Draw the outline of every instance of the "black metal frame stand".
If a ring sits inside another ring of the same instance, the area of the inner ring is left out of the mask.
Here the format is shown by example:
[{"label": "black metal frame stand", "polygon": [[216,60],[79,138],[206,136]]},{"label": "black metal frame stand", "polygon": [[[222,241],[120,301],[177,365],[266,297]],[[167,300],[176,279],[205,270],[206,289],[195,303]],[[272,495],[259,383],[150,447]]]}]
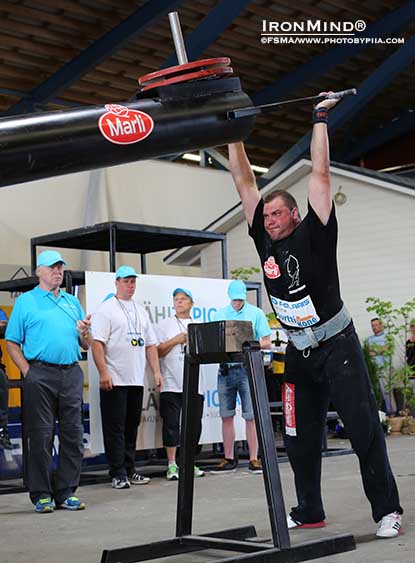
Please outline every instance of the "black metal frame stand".
[{"label": "black metal frame stand", "polygon": [[[103,551],[101,563],[131,563],[208,549],[225,550],[244,553],[244,555],[234,555],[209,563],[236,563],[248,561],[254,563],[292,563],[309,560],[332,554],[350,551],[356,548],[354,536],[347,534],[301,544],[291,547],[286,519],[286,514],[276,453],[262,358],[258,343],[252,342],[246,345],[243,353],[186,354],[185,360],[180,459],[180,477],[178,485],[176,524],[176,537],[167,540],[123,548]],[[192,535],[193,494],[194,476],[194,454],[192,442],[192,422],[194,418],[199,379],[199,365],[225,361],[231,362],[244,361],[248,371],[250,388],[259,441],[263,454],[262,460],[264,480],[272,534],[272,544],[256,542],[248,539],[256,536],[255,528],[251,526],[229,529],[203,535]]]}]

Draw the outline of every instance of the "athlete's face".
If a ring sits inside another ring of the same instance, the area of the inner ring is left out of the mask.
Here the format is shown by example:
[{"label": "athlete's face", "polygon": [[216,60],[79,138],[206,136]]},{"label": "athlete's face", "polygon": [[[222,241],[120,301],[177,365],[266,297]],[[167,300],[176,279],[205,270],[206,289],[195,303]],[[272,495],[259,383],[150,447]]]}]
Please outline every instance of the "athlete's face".
[{"label": "athlete's face", "polygon": [[116,289],[116,297],[123,300],[128,300],[132,298],[135,292],[136,288],[136,277],[131,276],[124,278],[119,278],[115,281]]},{"label": "athlete's face", "polygon": [[298,210],[296,207],[291,210],[289,208],[281,197],[277,197],[265,204],[263,212],[264,224],[265,230],[273,241],[282,239],[290,235],[295,229],[299,222]]}]

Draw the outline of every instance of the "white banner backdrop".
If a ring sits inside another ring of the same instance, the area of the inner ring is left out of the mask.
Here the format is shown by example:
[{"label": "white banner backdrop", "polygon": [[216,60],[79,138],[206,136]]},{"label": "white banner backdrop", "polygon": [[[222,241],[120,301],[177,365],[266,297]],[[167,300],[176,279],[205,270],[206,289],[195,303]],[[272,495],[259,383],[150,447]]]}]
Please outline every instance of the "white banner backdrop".
[{"label": "white banner backdrop", "polygon": [[[230,280],[167,276],[139,275],[134,300],[145,307],[154,326],[163,319],[174,315],[172,304],[172,293],[175,288],[181,287],[191,290],[195,304],[191,312],[194,322],[212,322],[215,311],[229,303],[227,291]],[[200,366],[201,389],[205,397],[202,427],[201,444],[222,442],[221,420],[219,414],[219,404],[217,388],[217,364]],[[137,450],[162,447],[161,430],[161,420],[159,414],[159,394],[155,386],[151,371],[147,367],[145,378],[143,408],[137,443]],[[99,399],[99,376],[90,351],[88,357],[89,396],[90,412],[91,453],[95,455],[104,452]],[[114,273],[86,271],[86,311],[92,314],[109,293],[115,293]],[[240,401],[238,397],[235,421],[236,440],[245,440],[245,425],[241,415]]]}]

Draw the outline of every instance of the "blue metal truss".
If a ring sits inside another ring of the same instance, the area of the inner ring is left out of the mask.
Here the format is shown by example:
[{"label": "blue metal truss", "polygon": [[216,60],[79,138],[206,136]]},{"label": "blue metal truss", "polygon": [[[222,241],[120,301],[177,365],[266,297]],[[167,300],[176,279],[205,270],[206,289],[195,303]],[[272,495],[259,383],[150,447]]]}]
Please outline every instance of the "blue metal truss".
[{"label": "blue metal truss", "polygon": [[[217,38],[222,33],[227,29],[232,22],[243,10],[245,6],[249,4],[251,0],[221,0],[208,14],[195,29],[194,31],[187,36],[184,40],[189,61],[197,59]],[[174,52],[161,67],[164,68],[177,65],[177,58]]]},{"label": "blue metal truss", "polygon": [[385,125],[378,127],[363,139],[359,140],[354,139],[352,143],[347,143],[334,153],[333,160],[349,163],[363,156],[376,148],[381,146],[392,140],[405,134],[415,129],[415,109],[413,110],[408,110],[404,112]]},{"label": "blue metal truss", "polygon": [[[327,73],[336,66],[343,63],[363,50],[367,48],[371,44],[359,43],[360,44],[342,46],[331,49],[324,53],[315,57],[313,60],[298,67],[296,70],[271,84],[253,96],[252,98],[255,104],[258,105],[281,100],[286,94],[309,81]],[[400,8],[390,13],[377,22],[367,27],[365,31],[359,33],[359,37],[377,37],[390,36],[399,31],[409,22],[414,20],[415,16],[415,0],[410,0]]]},{"label": "blue metal truss", "polygon": [[[364,109],[371,100],[398,75],[415,59],[415,35],[406,40],[404,45],[398,49],[369,76],[358,88],[358,94],[344,99],[338,107],[331,111],[329,121],[330,125],[329,129],[331,134],[332,133]],[[260,178],[260,186],[264,185],[268,183],[301,158],[309,149],[311,138],[311,131],[306,134],[294,145],[278,160],[274,163],[267,173],[263,174]]]},{"label": "blue metal truss", "polygon": [[204,151],[212,160],[214,165],[217,169],[225,170],[226,171],[230,171],[230,167],[229,160],[218,151],[213,148],[209,148]]},{"label": "blue metal truss", "polygon": [[57,72],[31,91],[28,96],[21,100],[6,112],[6,114],[17,114],[32,111],[35,106],[46,102],[60,93],[80,78],[84,74],[96,66],[103,60],[119,49],[129,40],[140,33],[147,27],[157,21],[184,1],[182,0],[150,0],[139,8],[130,16],[91,45],[76,57],[61,68]]}]

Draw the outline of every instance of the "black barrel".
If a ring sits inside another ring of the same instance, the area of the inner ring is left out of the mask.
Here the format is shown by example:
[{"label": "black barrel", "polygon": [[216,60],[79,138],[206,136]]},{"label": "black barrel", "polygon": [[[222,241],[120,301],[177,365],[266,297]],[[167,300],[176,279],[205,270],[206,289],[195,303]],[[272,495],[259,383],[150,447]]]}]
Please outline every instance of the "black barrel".
[{"label": "black barrel", "polygon": [[255,117],[227,120],[227,113],[233,109],[253,105],[250,99],[242,90],[237,76],[218,79],[192,82],[168,86],[146,92],[132,102],[8,117],[0,118],[0,187],[53,176],[110,166],[216,146],[245,139],[253,129]]}]

